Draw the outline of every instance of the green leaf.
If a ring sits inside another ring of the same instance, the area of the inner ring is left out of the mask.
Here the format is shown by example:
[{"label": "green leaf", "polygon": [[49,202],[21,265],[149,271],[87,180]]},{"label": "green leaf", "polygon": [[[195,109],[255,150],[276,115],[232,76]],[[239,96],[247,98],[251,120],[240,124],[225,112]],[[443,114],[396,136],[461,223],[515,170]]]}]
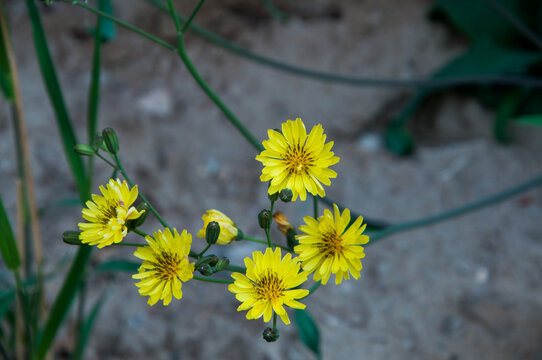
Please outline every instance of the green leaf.
[{"label": "green leaf", "polygon": [[533,114],[529,115],[525,115],[520,117],[515,118],[513,121],[519,124],[531,125],[538,126],[542,126],[542,114]]},{"label": "green leaf", "polygon": [[9,310],[12,304],[15,299],[15,293],[14,289],[9,289],[11,290],[6,290],[1,292],[0,295],[0,320],[1,318],[2,320]]},{"label": "green leaf", "polygon": [[[479,0],[437,0],[431,9],[429,15],[434,18],[440,16],[444,17],[452,26],[475,42],[489,39],[504,45],[515,47],[525,39],[515,26],[500,12],[487,1]],[[530,27],[537,24],[536,15],[541,9],[539,0],[494,0],[504,9],[515,18]]]},{"label": "green leaf", "polygon": [[0,251],[7,267],[12,270],[16,270],[20,265],[20,259],[18,250],[16,244],[12,229],[6,212],[3,203],[1,196],[0,199]]},{"label": "green leaf", "polygon": [[71,121],[69,117],[55,69],[49,50],[44,30],[42,26],[40,16],[34,0],[25,0],[31,23],[36,54],[46,88],[54,110],[65,153],[76,183],[80,198],[83,202],[88,196],[87,183],[84,166],[81,157],[73,151],[74,146],[78,143]]},{"label": "green leaf", "polygon": [[138,273],[138,268],[142,265],[137,262],[125,260],[112,260],[99,264],[94,270],[98,272],[125,272]]},{"label": "green leaf", "polygon": [[94,325],[105,300],[105,294],[100,297],[100,298],[96,303],[82,325],[80,330],[78,342],[75,351],[74,359],[83,359],[83,355],[87,344],[92,332]]},{"label": "green leaf", "polygon": [[80,278],[84,272],[87,263],[92,251],[92,247],[83,245],[79,249],[67,275],[61,288],[57,295],[46,322],[43,331],[38,334],[37,345],[37,350],[35,354],[35,359],[40,360],[44,359],[60,326],[63,322],[70,308],[78,288]]},{"label": "green leaf", "polygon": [[319,358],[321,356],[320,349],[320,340],[319,331],[317,325],[308,311],[304,310],[296,309],[295,312],[295,320],[300,338],[305,345]]}]

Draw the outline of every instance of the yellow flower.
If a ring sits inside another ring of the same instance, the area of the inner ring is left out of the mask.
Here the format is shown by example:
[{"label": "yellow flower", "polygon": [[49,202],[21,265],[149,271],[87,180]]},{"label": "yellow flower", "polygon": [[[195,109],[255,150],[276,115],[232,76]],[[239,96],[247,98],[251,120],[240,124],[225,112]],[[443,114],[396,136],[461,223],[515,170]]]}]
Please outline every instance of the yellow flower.
[{"label": "yellow flower", "polygon": [[139,289],[140,296],[149,296],[148,304],[152,306],[159,300],[163,300],[163,303],[166,307],[171,301],[173,296],[177,299],[182,299],[182,283],[192,279],[195,268],[195,263],[189,263],[188,255],[190,251],[192,236],[184,229],[180,236],[175,228],[172,233],[167,227],[163,232],[159,230],[153,233],[153,237],[146,236],[147,246],[139,247],[133,254],[144,261],[138,270],[140,272],[131,276],[135,279],[142,279],[136,285]]},{"label": "yellow flower", "polygon": [[235,280],[233,284],[229,285],[228,290],[236,295],[237,300],[241,301],[238,311],[248,310],[246,319],[257,319],[263,315],[265,323],[270,321],[273,311],[278,315],[286,325],[291,323],[283,305],[298,309],[305,309],[305,305],[295,300],[306,296],[310,292],[305,289],[293,289],[307,280],[307,272],[300,272],[300,266],[297,259],[292,259],[289,252],[282,258],[280,247],[273,250],[267,248],[264,255],[259,251],[254,251],[251,258],[245,258],[246,276],[240,273],[232,273],[231,277]]},{"label": "yellow flower", "polygon": [[125,180],[121,183],[119,179],[116,180],[110,179],[106,187],[100,186],[100,190],[103,196],[92,194],[92,200],[86,201],[86,207],[82,211],[82,216],[89,223],[78,223],[79,229],[81,230],[80,239],[82,243],[99,246],[98,248],[121,242],[127,233],[127,228],[126,224],[128,220],[135,219],[142,215],[144,211],[138,212],[135,207],[131,206],[138,196],[138,192],[137,185],[130,190]]},{"label": "yellow flower", "polygon": [[226,215],[220,211],[213,209],[209,209],[202,217],[204,224],[202,229],[198,233],[196,237],[205,238],[207,225],[213,221],[217,222],[220,226],[220,234],[217,243],[223,245],[229,244],[232,240],[236,238],[238,234],[238,230],[235,226],[234,222]]},{"label": "yellow flower", "polygon": [[289,120],[282,124],[282,134],[274,130],[268,130],[269,140],[264,140],[262,144],[266,149],[256,156],[256,160],[260,161],[264,166],[260,180],[265,182],[271,180],[268,193],[273,194],[288,187],[293,193],[292,202],[299,196],[302,201],[306,200],[306,190],[314,195],[325,196],[325,191],[321,183],[330,186],[330,178],[335,178],[338,174],[327,167],[336,164],[340,160],[331,150],[333,142],[325,143],[326,137],[320,124],[313,127],[308,135],[301,119],[297,117],[296,121]]},{"label": "yellow flower", "polygon": [[334,217],[329,209],[325,209],[324,214],[317,219],[310,217],[303,218],[307,225],[300,226],[300,230],[306,234],[296,236],[300,244],[293,249],[299,256],[302,268],[307,271],[314,272],[314,281],[321,280],[322,284],[326,284],[332,273],[335,274],[335,284],[341,284],[343,277],[349,280],[349,273],[357,280],[360,276],[360,271],[362,267],[361,258],[365,258],[364,249],[361,245],[367,243],[370,238],[366,235],[362,235],[366,225],[362,225],[363,219],[360,215],[355,222],[346,229],[350,221],[350,211],[346,208],[341,215],[338,207],[334,203]]}]

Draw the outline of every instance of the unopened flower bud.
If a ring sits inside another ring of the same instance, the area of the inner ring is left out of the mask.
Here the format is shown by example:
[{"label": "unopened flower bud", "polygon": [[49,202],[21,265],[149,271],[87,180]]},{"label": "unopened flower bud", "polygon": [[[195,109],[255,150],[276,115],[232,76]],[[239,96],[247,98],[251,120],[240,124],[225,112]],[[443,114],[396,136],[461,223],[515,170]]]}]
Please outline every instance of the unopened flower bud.
[{"label": "unopened flower bud", "polygon": [[115,154],[118,152],[119,148],[119,141],[116,132],[111,128],[107,128],[102,131],[102,133],[103,139],[107,149],[111,154]]},{"label": "unopened flower bud", "polygon": [[209,264],[211,267],[216,265],[217,264],[219,260],[217,256],[215,255],[210,255],[200,258],[196,263],[196,267],[198,267],[203,264]]},{"label": "unopened flower bud", "polygon": [[78,231],[65,231],[62,236],[63,241],[68,244],[75,245],[82,245],[81,241],[79,238],[80,232]]},{"label": "unopened flower bud", "polygon": [[220,226],[217,221],[212,221],[207,225],[206,230],[205,238],[207,243],[211,245],[216,243],[219,237],[220,233]]},{"label": "unopened flower bud", "polygon": [[203,263],[205,264],[201,264],[197,267],[197,271],[204,276],[209,276],[213,274],[212,266],[207,263]]},{"label": "unopened flower bud", "polygon": [[96,151],[97,151],[100,149],[107,150],[104,143],[103,138],[100,134],[96,133],[93,140],[92,144],[92,148]]},{"label": "unopened flower bud", "polygon": [[268,342],[276,342],[280,335],[278,329],[268,327],[264,329],[263,334],[262,334],[264,339]]},{"label": "unopened flower bud", "polygon": [[85,156],[91,156],[95,155],[95,151],[92,147],[85,144],[77,144],[74,146],[74,150],[77,154]]},{"label": "unopened flower bud", "polygon": [[286,203],[290,202],[292,200],[293,194],[292,190],[287,188],[286,189],[282,189],[279,194],[279,196],[280,200]]},{"label": "unopened flower bud", "polygon": [[216,272],[218,272],[224,270],[229,265],[230,261],[228,258],[224,257],[222,257],[216,264],[216,268],[215,266]]},{"label": "unopened flower bud", "polygon": [[277,200],[279,195],[278,192],[276,192],[272,194],[268,194],[268,196],[269,200],[274,202],[275,201]]},{"label": "unopened flower bud", "polygon": [[243,240],[244,236],[244,234],[242,230],[241,229],[237,229],[238,231],[237,236],[233,239],[237,241]]},{"label": "unopened flower bud", "polygon": [[137,218],[132,220],[128,221],[127,225],[129,229],[133,229],[138,227],[142,225],[145,221],[149,213],[150,208],[148,204],[145,202],[143,202],[137,205],[136,210],[143,213]]},{"label": "unopened flower bud", "polygon": [[269,210],[263,209],[258,215],[258,220],[259,226],[263,229],[267,229],[270,227],[271,221],[271,214]]},{"label": "unopened flower bud", "polygon": [[289,231],[294,229],[294,227],[289,223],[288,219],[285,214],[279,211],[278,211],[273,214],[273,218],[277,224],[278,229],[282,233],[286,235]]}]

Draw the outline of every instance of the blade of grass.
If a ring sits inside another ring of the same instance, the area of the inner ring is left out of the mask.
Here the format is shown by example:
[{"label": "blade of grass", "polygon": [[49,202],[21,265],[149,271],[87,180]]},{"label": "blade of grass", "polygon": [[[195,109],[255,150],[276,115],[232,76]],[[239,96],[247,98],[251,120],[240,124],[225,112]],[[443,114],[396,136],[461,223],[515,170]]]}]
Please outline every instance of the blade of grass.
[{"label": "blade of grass", "polygon": [[69,165],[74,176],[75,181],[81,200],[84,201],[87,197],[87,190],[85,170],[81,157],[73,151],[73,147],[77,144],[76,136],[69,117],[55,69],[50,53],[39,13],[34,0],[25,0],[32,28],[34,44],[38,61],[46,88],[54,110],[64,149],[65,154]]},{"label": "blade of grass", "polygon": [[99,315],[101,309],[105,301],[105,292],[99,299],[93,307],[89,314],[83,323],[81,329],[81,334],[79,338],[73,359],[78,360],[83,359],[84,351],[92,332],[94,326]]},{"label": "blade of grass", "polygon": [[0,25],[0,88],[8,101],[13,100],[13,90],[11,77],[11,73],[9,64],[8,51],[7,47],[9,46],[8,40],[9,38],[8,29],[7,25],[5,21],[6,17],[5,18],[3,7],[3,5],[0,1],[0,14],[2,23]]},{"label": "blade of grass", "polygon": [[19,268],[21,263],[19,254],[13,234],[12,228],[9,222],[3,203],[1,196],[0,197],[0,251],[6,265],[10,270],[14,271]]}]

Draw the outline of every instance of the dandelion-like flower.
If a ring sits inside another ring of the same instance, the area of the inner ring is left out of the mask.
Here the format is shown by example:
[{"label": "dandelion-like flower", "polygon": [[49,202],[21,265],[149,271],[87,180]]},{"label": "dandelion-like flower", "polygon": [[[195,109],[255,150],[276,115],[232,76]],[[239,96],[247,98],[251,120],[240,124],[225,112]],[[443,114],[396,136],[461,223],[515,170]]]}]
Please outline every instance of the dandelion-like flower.
[{"label": "dandelion-like flower", "polygon": [[172,233],[167,227],[163,232],[159,230],[153,233],[153,237],[147,236],[145,238],[148,245],[143,247],[139,247],[133,254],[144,261],[138,270],[138,274],[131,275],[135,279],[141,279],[136,285],[139,289],[140,296],[149,296],[148,303],[150,306],[163,299],[163,303],[166,307],[171,301],[173,296],[177,299],[182,299],[182,283],[192,279],[195,268],[195,263],[189,263],[188,255],[190,251],[192,236],[184,229],[180,236],[175,228]]},{"label": "dandelion-like flower", "polygon": [[292,259],[289,252],[282,258],[280,247],[273,251],[268,247],[263,255],[260,251],[254,251],[251,258],[245,258],[246,276],[240,273],[232,273],[231,276],[236,280],[228,288],[242,304],[238,307],[237,311],[249,310],[246,315],[246,319],[257,319],[263,316],[265,322],[270,321],[274,310],[286,325],[290,324],[290,320],[283,305],[298,309],[305,309],[305,305],[295,300],[305,297],[310,291],[303,289],[293,289],[307,280],[307,272],[300,272],[300,266],[297,259]]},{"label": "dandelion-like flower", "polygon": [[307,191],[314,195],[325,196],[325,191],[322,185],[330,185],[330,178],[335,178],[338,173],[328,168],[341,160],[330,151],[333,145],[333,141],[325,143],[326,137],[320,124],[313,127],[308,135],[301,119],[297,117],[295,121],[289,120],[282,124],[282,133],[274,130],[268,130],[269,140],[264,140],[262,144],[266,149],[256,156],[256,160],[260,161],[264,166],[260,180],[265,181],[272,180],[267,193],[272,194],[286,188],[291,190],[293,194],[292,202],[299,196],[302,201],[306,200]]},{"label": "dandelion-like flower", "polygon": [[359,217],[346,229],[350,221],[350,212],[347,208],[341,214],[336,204],[334,204],[334,217],[330,210],[325,209],[324,214],[317,219],[308,216],[304,218],[306,225],[302,225],[299,229],[306,234],[296,236],[300,244],[293,249],[298,255],[303,269],[314,273],[313,277],[315,281],[321,280],[322,284],[326,284],[331,275],[335,273],[335,283],[340,284],[344,278],[349,280],[349,273],[357,280],[360,276],[360,271],[362,267],[361,258],[365,258],[364,249],[361,245],[369,242],[369,237],[362,234],[367,225],[362,225],[363,217]]},{"label": "dandelion-like flower", "polygon": [[217,222],[220,226],[220,234],[217,243],[223,245],[227,245],[234,239],[238,236],[238,230],[235,225],[233,221],[226,215],[220,211],[215,209],[209,209],[202,217],[204,223],[203,227],[198,233],[196,237],[205,238],[206,234],[206,229],[208,224],[213,221]]},{"label": "dandelion-like flower", "polygon": [[125,180],[121,183],[119,179],[116,180],[110,179],[106,187],[100,185],[100,190],[103,196],[93,194],[90,200],[86,202],[86,207],[82,211],[82,217],[89,223],[78,223],[81,233],[79,237],[82,243],[99,246],[98,248],[121,242],[127,233],[127,220],[137,219],[145,211],[138,211],[135,207],[131,206],[138,196],[138,192],[137,185],[130,190]]}]

